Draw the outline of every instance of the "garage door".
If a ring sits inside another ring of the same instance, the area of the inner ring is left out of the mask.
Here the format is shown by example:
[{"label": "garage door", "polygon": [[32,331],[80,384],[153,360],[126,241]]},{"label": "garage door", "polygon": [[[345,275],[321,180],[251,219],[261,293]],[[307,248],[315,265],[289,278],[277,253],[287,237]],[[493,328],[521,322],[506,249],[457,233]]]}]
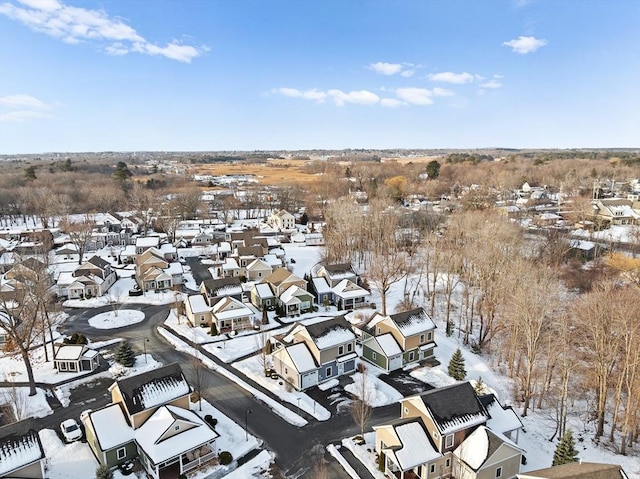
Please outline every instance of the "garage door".
[{"label": "garage door", "polygon": [[304,389],[317,385],[318,381],[318,374],[317,370],[312,372],[303,374],[302,379],[301,388]]},{"label": "garage door", "polygon": [[402,367],[402,356],[398,356],[391,358],[389,362],[389,370],[392,371],[396,370]]}]

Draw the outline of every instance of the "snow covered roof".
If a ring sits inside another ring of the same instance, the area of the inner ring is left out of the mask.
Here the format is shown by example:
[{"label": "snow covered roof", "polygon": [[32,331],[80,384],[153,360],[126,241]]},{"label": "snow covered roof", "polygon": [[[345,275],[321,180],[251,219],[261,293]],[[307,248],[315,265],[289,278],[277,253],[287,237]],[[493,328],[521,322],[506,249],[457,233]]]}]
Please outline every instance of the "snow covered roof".
[{"label": "snow covered roof", "polygon": [[202,295],[198,294],[199,295],[194,295],[188,296],[189,305],[191,310],[194,314],[208,312],[210,311],[210,309]]},{"label": "snow covered roof", "polygon": [[321,350],[337,346],[355,340],[356,338],[355,334],[344,317],[338,316],[329,320],[306,326],[306,328],[317,347]]},{"label": "snow covered roof", "polygon": [[252,315],[253,311],[243,303],[232,297],[224,297],[213,306],[212,311],[215,316],[218,320],[224,320],[243,317]]},{"label": "snow covered roof", "polygon": [[371,293],[348,279],[342,279],[333,289],[335,293],[342,298],[349,299],[359,297],[367,296]]},{"label": "snow covered roof", "polygon": [[134,439],[133,430],[126,419],[123,411],[119,403],[115,403],[94,411],[89,414],[89,419],[93,426],[101,450],[105,451],[124,444]]},{"label": "snow covered roof", "polygon": [[55,358],[57,360],[79,360],[83,352],[86,347],[85,345],[63,345],[56,351]]},{"label": "snow covered roof", "polygon": [[331,293],[332,289],[331,288],[327,282],[326,278],[322,277],[313,277],[312,280],[315,289],[318,294],[324,294]]},{"label": "snow covered roof", "polygon": [[262,298],[269,298],[274,296],[274,295],[269,284],[265,283],[258,283],[260,284],[255,284],[254,286],[258,295]]},{"label": "snow covered roof", "polygon": [[223,270],[239,269],[240,268],[237,262],[234,258],[225,258],[225,260],[223,266]]},{"label": "snow covered roof", "polygon": [[134,414],[149,408],[157,406],[168,402],[190,393],[190,387],[177,362],[166,366],[145,372],[141,374],[118,380],[116,383],[122,394],[126,408],[129,414]]},{"label": "snow covered roof", "polygon": [[298,372],[302,373],[316,369],[317,365],[314,358],[308,348],[306,344],[302,342],[286,347],[286,350]]},{"label": "snow covered roof", "polygon": [[[167,405],[160,408],[139,428],[135,432],[135,439],[138,444],[155,464],[160,463],[215,440],[219,436],[198,415],[191,411],[173,406]],[[171,429],[175,433],[171,435],[165,434]]]},{"label": "snow covered roof", "polygon": [[441,434],[445,435],[456,431],[473,427],[484,423],[488,420],[489,416],[469,382],[461,382],[453,385],[431,390],[421,394],[420,398],[424,403]]},{"label": "snow covered roof", "polygon": [[136,246],[139,247],[155,247],[159,245],[160,238],[156,236],[151,236],[149,237],[140,237],[136,238]]},{"label": "snow covered roof", "polygon": [[391,315],[389,317],[396,325],[401,334],[405,337],[409,337],[436,328],[435,324],[433,321],[423,308],[417,308],[412,310]]},{"label": "snow covered roof", "polygon": [[460,459],[475,471],[478,471],[497,450],[501,446],[506,443],[519,451],[523,451],[519,447],[500,434],[496,434],[484,426],[480,426],[470,435],[455,449],[453,454]]},{"label": "snow covered roof", "polygon": [[399,425],[394,427],[396,433],[402,445],[398,448],[388,449],[384,452],[394,455],[397,463],[401,470],[405,471],[437,459],[442,456],[433,446],[422,425],[417,421],[413,421],[408,423]]},{"label": "snow covered roof", "polygon": [[510,407],[503,407],[496,398],[494,394],[487,394],[479,397],[480,401],[488,412],[490,416],[486,424],[491,430],[502,434],[522,428],[523,425],[516,412]]},{"label": "snow covered roof", "polygon": [[402,353],[402,350],[395,339],[391,333],[387,333],[380,336],[375,337],[383,351],[386,356],[390,357],[398,355]]},{"label": "snow covered roof", "polygon": [[178,262],[173,262],[168,264],[168,266],[165,270],[168,274],[175,275],[183,274],[184,270],[182,264]]},{"label": "snow covered roof", "polygon": [[298,296],[305,295],[313,295],[305,290],[295,285],[291,285],[286,291],[280,295],[280,301],[286,304],[292,304],[299,303]]},{"label": "snow covered roof", "polygon": [[272,254],[266,254],[268,255],[264,255],[263,259],[269,266],[273,267],[277,267],[282,266],[282,262],[276,255]]},{"label": "snow covered roof", "polygon": [[36,430],[36,421],[33,417],[21,421],[0,427],[0,476],[5,477],[11,477],[10,472],[45,458],[44,450],[38,434]]}]

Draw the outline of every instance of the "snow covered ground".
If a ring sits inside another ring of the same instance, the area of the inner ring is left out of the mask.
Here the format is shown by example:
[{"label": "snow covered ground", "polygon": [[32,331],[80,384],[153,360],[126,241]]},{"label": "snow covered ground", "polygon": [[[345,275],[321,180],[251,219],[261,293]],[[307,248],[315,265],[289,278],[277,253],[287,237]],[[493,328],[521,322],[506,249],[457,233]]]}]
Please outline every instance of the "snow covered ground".
[{"label": "snow covered ground", "polygon": [[126,310],[110,311],[98,314],[90,318],[88,322],[91,327],[98,329],[115,329],[139,323],[145,319],[145,315],[143,312],[135,310]]}]

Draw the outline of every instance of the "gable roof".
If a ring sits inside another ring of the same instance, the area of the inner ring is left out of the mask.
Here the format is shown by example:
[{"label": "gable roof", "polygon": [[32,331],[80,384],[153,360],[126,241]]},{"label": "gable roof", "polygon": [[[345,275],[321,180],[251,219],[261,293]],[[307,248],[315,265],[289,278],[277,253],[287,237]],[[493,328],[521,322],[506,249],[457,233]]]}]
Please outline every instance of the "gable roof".
[{"label": "gable roof", "polygon": [[463,382],[449,386],[431,390],[418,395],[427,408],[441,434],[444,435],[461,429],[484,424],[489,417],[487,412],[479,400],[473,388],[469,382]]},{"label": "gable roof", "polygon": [[305,342],[301,342],[285,347],[284,349],[289,356],[298,373],[304,373],[316,369],[318,365]]},{"label": "gable roof", "polygon": [[522,421],[519,418],[518,414],[510,406],[504,407],[498,400],[494,394],[486,394],[478,397],[478,398],[486,410],[490,417],[487,421],[486,425],[492,430],[503,434],[523,427]]},{"label": "gable roof", "polygon": [[[208,426],[198,415],[191,411],[166,404],[153,413],[142,426],[135,431],[135,439],[138,444],[155,464],[159,463],[172,458],[183,452],[192,450],[201,445],[215,440],[219,435]],[[177,422],[191,426],[168,437],[164,433]]]},{"label": "gable roof", "polygon": [[338,264],[334,264],[324,265],[324,269],[329,273],[348,273],[355,274],[352,267],[351,263],[340,263]]},{"label": "gable roof", "polygon": [[[201,284],[205,289],[207,295],[213,297],[222,295],[222,293],[233,289],[233,293],[241,291],[241,287],[242,283],[239,277],[224,277],[226,278],[214,279],[210,279],[204,280]],[[237,287],[240,290],[236,291]]]},{"label": "gable roof", "polygon": [[419,465],[428,463],[443,456],[434,446],[420,419],[419,418],[388,425],[394,429],[395,434],[402,445],[386,448],[384,452],[395,457],[395,461],[401,470],[405,471],[413,468]]},{"label": "gable roof", "polygon": [[476,429],[454,450],[454,455],[464,462],[467,466],[476,471],[482,468],[483,466],[503,444],[522,452],[522,449],[517,446],[506,438],[493,432],[485,426],[481,426]]},{"label": "gable roof", "polygon": [[525,473],[517,474],[520,479],[615,479],[626,479],[627,475],[620,465],[612,464],[583,462],[581,463],[572,463],[531,471]]},{"label": "gable roof", "polygon": [[145,372],[141,374],[119,380],[115,383],[119,389],[123,397],[126,408],[129,414],[134,414],[149,408],[164,404],[185,395],[190,393],[190,387],[178,363],[172,363],[172,364]]},{"label": "gable roof", "polygon": [[100,448],[103,451],[125,444],[133,440],[134,436],[133,430],[127,420],[120,403],[114,403],[90,412],[88,418],[92,425]]},{"label": "gable roof", "polygon": [[333,289],[334,293],[343,299],[355,298],[370,295],[369,291],[359,286],[351,280],[347,279],[342,279]]},{"label": "gable roof", "polygon": [[356,339],[355,334],[346,320],[343,316],[338,316],[330,320],[319,322],[305,327],[314,342],[319,349],[325,349],[347,342],[352,341]]},{"label": "gable roof", "polygon": [[277,286],[281,284],[287,280],[293,281],[297,281],[304,280],[293,274],[285,268],[281,267],[276,269],[273,273],[268,276],[264,278],[262,282],[267,282],[273,285]]},{"label": "gable roof", "polygon": [[36,422],[35,418],[28,418],[26,419],[0,427],[0,476],[5,477],[10,475],[9,473],[15,470],[26,466],[42,459],[46,456],[36,428]]},{"label": "gable roof", "polygon": [[415,308],[415,309],[391,315],[389,317],[396,325],[401,334],[405,337],[411,336],[427,330],[434,329],[436,328],[435,323],[433,321],[423,308]]},{"label": "gable roof", "polygon": [[93,257],[88,260],[88,262],[101,269],[102,270],[110,266],[110,263],[96,255],[93,256]]}]

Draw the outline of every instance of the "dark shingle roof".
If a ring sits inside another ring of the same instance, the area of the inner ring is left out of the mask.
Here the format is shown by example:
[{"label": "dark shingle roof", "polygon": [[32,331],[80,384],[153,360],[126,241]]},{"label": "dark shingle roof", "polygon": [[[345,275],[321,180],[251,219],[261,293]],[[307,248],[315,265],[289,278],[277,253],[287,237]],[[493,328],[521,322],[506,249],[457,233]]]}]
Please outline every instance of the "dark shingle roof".
[{"label": "dark shingle roof", "polygon": [[101,269],[104,269],[110,265],[110,263],[96,255],[95,255],[87,261],[91,263]]},{"label": "dark shingle roof", "polygon": [[420,395],[421,399],[430,411],[432,416],[438,427],[442,431],[454,423],[464,424],[470,417],[479,417],[483,416],[487,419],[490,417],[479,400],[473,388],[469,382],[463,382],[449,386],[432,390],[425,392]]},{"label": "dark shingle roof", "polygon": [[335,273],[350,272],[355,274],[353,270],[352,265],[349,263],[342,263],[338,264],[334,264],[326,265],[324,267],[327,272],[331,273]]},{"label": "dark shingle roof", "polygon": [[305,326],[307,330],[312,338],[317,338],[323,336],[333,330],[338,329],[346,329],[352,331],[351,325],[347,322],[344,316],[338,316],[328,321],[324,321],[311,325]]},{"label": "dark shingle roof", "polygon": [[217,296],[217,293],[220,289],[229,287],[230,286],[241,286],[242,283],[239,277],[226,277],[228,278],[212,279],[205,280],[201,283],[203,283],[208,296]]},{"label": "dark shingle roof", "polygon": [[[3,458],[9,458],[16,454],[20,454],[21,450],[37,447],[40,452],[40,459],[45,457],[44,450],[37,431],[36,424],[36,419],[31,417],[17,422],[0,427],[0,465]],[[8,472],[27,465],[33,461],[18,464],[9,470],[4,471],[0,470],[0,472]]]},{"label": "dark shingle roof", "polygon": [[[141,374],[122,379],[117,381],[118,388],[122,394],[127,411],[131,414],[135,414],[148,408],[145,404],[143,394],[145,389],[152,387],[168,389],[184,384],[188,385],[185,377],[178,363],[173,363],[166,366],[148,371]],[[185,394],[177,394],[171,399],[176,399]],[[184,388],[176,388],[179,392]]]}]

